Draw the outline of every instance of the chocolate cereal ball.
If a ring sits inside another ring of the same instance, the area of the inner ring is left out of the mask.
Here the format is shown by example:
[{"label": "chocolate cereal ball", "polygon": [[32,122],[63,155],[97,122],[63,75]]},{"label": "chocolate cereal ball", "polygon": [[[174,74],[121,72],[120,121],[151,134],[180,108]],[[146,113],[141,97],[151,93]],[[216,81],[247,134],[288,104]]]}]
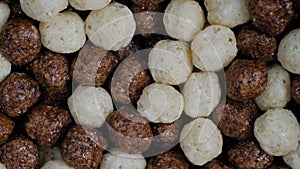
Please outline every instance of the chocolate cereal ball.
[{"label": "chocolate cereal ball", "polygon": [[176,121],[172,123],[153,123],[152,128],[153,126],[153,133],[155,137],[154,138],[153,142],[155,146],[156,147],[161,149],[164,150],[171,148],[176,145],[179,141],[181,122],[177,120],[178,121]]},{"label": "chocolate cereal ball", "polygon": [[6,142],[13,131],[15,124],[15,122],[6,116],[4,114],[0,113],[0,145],[4,144]]},{"label": "chocolate cereal ball", "polygon": [[299,75],[295,77],[292,82],[292,97],[296,103],[300,104],[300,75]]},{"label": "chocolate cereal ball", "polygon": [[227,95],[230,99],[238,101],[244,101],[253,99],[260,95],[265,89],[267,85],[267,74],[268,68],[265,62],[258,60],[243,60],[239,59],[232,62],[232,63],[226,71],[225,74],[226,77]]},{"label": "chocolate cereal ball", "polygon": [[189,165],[185,157],[179,153],[177,152],[171,151],[167,151],[167,152],[160,154],[151,158],[148,163],[147,168],[148,169],[171,169],[169,168],[176,169],[188,169],[189,167]]},{"label": "chocolate cereal ball", "polygon": [[13,117],[17,117],[25,113],[38,99],[41,93],[38,84],[30,77],[24,73],[18,73],[14,72],[16,73],[12,73],[1,83],[0,88],[0,105],[2,109],[8,116]]},{"label": "chocolate cereal ball", "polygon": [[142,7],[143,8],[150,9],[165,1],[166,0],[131,0],[132,2],[138,6]]},{"label": "chocolate cereal ball", "polygon": [[233,169],[233,168],[226,165],[221,162],[222,161],[217,160],[213,160],[205,164],[203,169]]}]

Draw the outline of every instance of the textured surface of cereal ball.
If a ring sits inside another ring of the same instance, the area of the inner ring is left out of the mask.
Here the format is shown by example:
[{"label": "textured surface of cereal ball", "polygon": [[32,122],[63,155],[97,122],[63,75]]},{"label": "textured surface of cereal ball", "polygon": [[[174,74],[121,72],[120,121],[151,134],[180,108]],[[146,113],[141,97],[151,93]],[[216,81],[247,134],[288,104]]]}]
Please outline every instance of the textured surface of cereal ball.
[{"label": "textured surface of cereal ball", "polygon": [[38,164],[39,154],[38,147],[30,140],[24,137],[20,136],[15,138],[9,142],[4,145],[1,149],[1,160],[6,167],[7,169],[26,168],[31,169],[36,168],[37,164]]},{"label": "textured surface of cereal ball", "polygon": [[41,93],[38,85],[36,81],[35,81],[30,77],[24,73],[12,73],[1,83],[0,88],[0,104],[2,109],[8,116],[13,117],[17,117],[25,113],[38,99]]},{"label": "textured surface of cereal ball", "polygon": [[0,32],[6,23],[9,17],[10,13],[10,9],[8,5],[9,4],[3,3],[5,2],[0,2]]},{"label": "textured surface of cereal ball", "polygon": [[4,144],[6,142],[13,131],[15,124],[15,122],[1,113],[0,116],[0,145]]},{"label": "textured surface of cereal ball", "polygon": [[178,120],[172,123],[154,123],[152,124],[153,128],[153,133],[155,137],[154,136],[153,145],[156,147],[161,148],[161,150],[166,150],[171,148],[176,145],[179,141],[180,132],[181,126],[180,122]]},{"label": "textured surface of cereal ball", "polygon": [[300,104],[300,76],[297,76],[293,79],[292,84],[292,96],[295,102],[299,104]]},{"label": "textured surface of cereal ball", "polygon": [[189,161],[195,165],[199,165],[201,166],[217,157],[222,151],[223,141],[222,136],[220,131],[217,127],[211,120],[204,118],[198,118],[185,125],[182,131],[180,137],[180,141],[181,139],[180,145],[185,155],[188,159]]},{"label": "textured surface of cereal ball", "polygon": [[293,113],[289,110],[285,109],[270,109],[258,118],[256,119],[254,127],[254,134],[259,143],[263,150],[267,152],[268,154],[276,156],[280,156],[285,155],[291,151],[296,150],[298,145],[298,141],[300,140],[300,127],[298,122],[296,118]]},{"label": "textured surface of cereal ball", "polygon": [[248,8],[249,14],[252,22],[254,26],[255,26],[263,32],[270,35],[274,36],[278,35],[283,32],[288,24],[292,19],[294,15],[293,5],[291,0],[284,0],[280,1],[276,0],[250,0]]},{"label": "textured surface of cereal ball", "polygon": [[196,67],[203,71],[217,71],[222,69],[228,65],[235,57],[237,53],[236,39],[234,34],[229,28],[219,25],[215,25],[207,27],[199,33],[195,37],[191,44],[193,63]]},{"label": "textured surface of cereal ball", "polygon": [[37,29],[30,21],[22,19],[11,19],[5,26],[1,34],[0,40],[1,52],[4,57],[9,61],[16,65],[20,66],[26,64],[27,64],[33,60],[40,51],[41,47],[41,42],[39,33]]},{"label": "textured surface of cereal ball", "polygon": [[234,165],[237,169],[263,169],[268,168],[271,164],[272,166],[273,156],[270,155],[263,151],[257,142],[250,140],[246,140],[248,141],[244,141],[240,142],[234,147],[229,150],[228,153],[229,162]]},{"label": "textured surface of cereal ball", "polygon": [[239,59],[234,61],[233,62],[226,71],[225,73],[226,79],[227,95],[230,99],[238,101],[244,101],[253,99],[257,97],[262,94],[265,89],[267,85],[267,76],[268,68],[265,62],[258,60],[243,60]]},{"label": "textured surface of cereal ball", "polygon": [[184,100],[184,112],[191,117],[195,118],[198,117],[207,117],[213,110],[216,107],[220,100],[221,96],[221,89],[219,81],[217,74],[216,74],[212,72],[199,72],[195,73],[192,73],[187,81],[184,86],[182,93]]},{"label": "textured surface of cereal ball", "polygon": [[61,154],[61,150],[59,146],[56,146],[51,148],[51,147],[40,146],[38,147],[39,149],[39,160],[38,167],[42,167],[43,165],[49,161],[54,160],[60,160],[62,159]]},{"label": "textured surface of cereal ball", "polygon": [[105,122],[107,115],[113,111],[113,105],[111,97],[108,92],[104,89],[100,87],[86,86],[79,86],[68,99],[68,105],[71,113],[76,123],[79,124],[95,128],[100,128],[103,124]]},{"label": "textured surface of cereal ball", "polygon": [[194,39],[197,34],[203,29],[206,19],[204,15],[204,13],[201,7],[198,3],[197,1],[189,0],[172,0],[168,5],[166,9],[165,10],[163,22],[167,33],[173,38],[186,41],[190,41]]},{"label": "textured surface of cereal ball", "polygon": [[112,3],[102,9],[93,11],[90,13],[85,22],[86,24],[86,33],[92,43],[96,46],[101,47],[107,50],[113,50],[115,51],[119,49],[128,45],[133,37],[136,28],[136,24],[132,13],[128,7],[119,3]]},{"label": "textured surface of cereal ball", "polygon": [[50,160],[52,161],[47,161],[49,162],[45,163],[45,165],[40,168],[42,169],[74,169],[74,168],[68,165],[62,160]]},{"label": "textured surface of cereal ball", "polygon": [[295,74],[300,74],[300,54],[299,56],[300,48],[300,28],[296,29],[295,29],[290,32],[281,40],[279,46],[278,45],[278,50],[277,57],[278,55],[278,60],[285,69]]},{"label": "textured surface of cereal ball", "polygon": [[20,0],[20,3],[22,10],[25,14],[34,19],[43,22],[48,22],[52,20],[59,12],[67,8],[68,4],[68,0],[54,0],[50,1],[46,0],[28,1],[29,0]]},{"label": "textured surface of cereal ball", "polygon": [[10,74],[11,70],[11,64],[7,59],[3,57],[1,53],[0,54],[0,82],[1,82]]},{"label": "textured surface of cereal ball", "polygon": [[146,0],[131,0],[133,3],[141,7],[148,9],[150,9],[164,2],[166,0],[150,0],[152,1]]},{"label": "textured surface of cereal ball", "polygon": [[124,106],[113,112],[107,117],[108,129],[110,138],[115,145],[117,147],[124,152],[132,154],[136,154],[141,153],[148,149],[152,141],[153,134],[151,130],[150,126],[147,122],[134,108]]},{"label": "textured surface of cereal ball", "polygon": [[39,30],[41,35],[41,39],[42,43],[44,46],[52,51],[59,53],[72,53],[77,51],[84,45],[86,38],[84,24],[84,22],[78,14],[74,12],[68,11],[64,12],[62,12],[56,15],[51,21],[47,22],[41,22],[39,26]]},{"label": "textured surface of cereal ball", "polygon": [[103,8],[108,5],[111,1],[112,0],[69,0],[70,5],[76,9],[79,10],[98,10]]},{"label": "textured surface of cereal ball", "polygon": [[148,161],[147,169],[167,169],[171,168],[174,169],[187,169],[189,168],[189,164],[186,158],[181,154],[177,152],[173,151],[168,151],[150,158],[149,163]]},{"label": "textured surface of cereal ball", "polygon": [[77,125],[76,125],[69,130],[67,135],[61,146],[61,152],[63,160],[70,166],[75,168],[76,169],[81,169],[86,168],[93,169],[97,169],[97,168],[101,162],[103,149],[104,150],[106,147],[107,143],[103,136],[96,130],[88,127]]},{"label": "textured surface of cereal ball", "polygon": [[267,86],[266,88],[261,95],[255,98],[256,103],[260,109],[265,111],[269,109],[282,108],[284,108],[286,105],[291,99],[291,84],[290,77],[289,73],[285,70],[280,66],[280,65],[277,64],[270,66],[268,70],[268,77]]},{"label": "textured surface of cereal ball", "polygon": [[217,160],[213,160],[205,164],[203,169],[233,169],[233,168],[226,165],[221,162],[222,161]]},{"label": "textured surface of cereal ball", "polygon": [[192,60],[192,54],[188,44],[184,42],[179,41],[167,40],[160,40],[154,47],[150,52],[149,57],[148,65],[153,78],[157,82],[165,84],[173,85],[177,85],[186,81],[191,73],[193,69]]},{"label": "textured surface of cereal ball", "polygon": [[287,165],[289,165],[291,168],[296,169],[300,168],[300,147],[298,144],[298,148],[296,150],[292,151],[291,152],[284,156],[283,155],[283,159]]}]

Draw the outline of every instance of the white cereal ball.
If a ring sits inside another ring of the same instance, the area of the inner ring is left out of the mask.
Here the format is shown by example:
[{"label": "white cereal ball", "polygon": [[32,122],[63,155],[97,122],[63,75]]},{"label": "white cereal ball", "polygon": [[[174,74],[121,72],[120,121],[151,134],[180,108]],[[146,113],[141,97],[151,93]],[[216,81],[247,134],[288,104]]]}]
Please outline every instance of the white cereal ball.
[{"label": "white cereal ball", "polygon": [[277,64],[276,64],[269,67],[268,72],[268,79],[267,86],[263,93],[255,99],[255,101],[260,109],[265,111],[269,109],[282,108],[284,108],[286,105],[291,99],[291,83],[289,73],[279,65]]},{"label": "white cereal ball", "polygon": [[249,0],[204,0],[204,3],[207,10],[208,11],[207,18],[210,24],[215,25],[222,25],[227,27],[232,28],[238,25],[248,22],[250,18],[248,11],[248,8]]},{"label": "white cereal ball", "polygon": [[6,23],[9,17],[10,13],[10,9],[9,7],[6,3],[0,2],[0,33]]},{"label": "white cereal ball", "polygon": [[292,151],[286,155],[282,157],[284,158],[283,159],[287,165],[288,165],[292,168],[295,169],[299,169],[300,167],[300,147],[298,144],[298,148],[296,150]]},{"label": "white cereal ball", "polygon": [[49,147],[39,146],[39,162],[38,162],[40,166],[42,166],[47,162],[51,160],[58,160],[62,159],[61,154],[61,150],[59,146],[56,146],[51,148]]},{"label": "white cereal ball", "polygon": [[52,20],[60,11],[62,11],[67,8],[68,4],[68,0],[50,0],[52,1],[46,0],[20,0],[20,3],[22,10],[25,14],[34,19],[43,22],[48,22]]},{"label": "white cereal ball", "polygon": [[195,165],[197,165],[201,166],[217,157],[222,151],[223,141],[222,136],[220,131],[217,127],[211,120],[204,118],[198,118],[184,126],[180,136],[180,141],[181,139],[180,145],[185,155],[188,159],[191,162]]},{"label": "white cereal ball", "polygon": [[86,33],[91,41],[95,46],[101,47],[107,50],[113,50],[115,51],[119,49],[128,45],[133,37],[136,28],[136,24],[134,19],[133,14],[130,9],[126,6],[122,4],[118,3],[112,3],[99,10],[92,11],[88,16],[85,22],[86,24]]},{"label": "white cereal ball", "polygon": [[192,73],[189,78],[185,84],[182,92],[184,100],[184,112],[189,116],[194,118],[199,117],[207,117],[214,109],[218,104],[220,100],[221,96],[221,89],[219,81],[217,74],[216,74],[212,72],[199,72],[195,73]]},{"label": "white cereal ball", "polygon": [[50,22],[41,22],[39,26],[41,37],[42,44],[47,48],[55,52],[60,53],[72,53],[78,51],[85,43],[86,37],[85,33],[84,22],[78,14],[74,12],[68,11],[57,14]]},{"label": "white cereal ball", "polygon": [[139,113],[150,121],[156,123],[171,123],[178,119],[182,113],[184,105],[184,103],[182,95],[173,87],[168,85],[156,83],[154,83],[144,88],[144,89],[140,98],[137,102],[137,109]]},{"label": "white cereal ball", "polygon": [[1,82],[10,74],[11,70],[11,63],[4,58],[0,52],[0,82]]},{"label": "white cereal ball", "polygon": [[236,55],[238,50],[237,51],[236,39],[234,34],[231,29],[224,26],[218,25],[213,25],[207,27],[198,34],[197,34],[195,38],[192,42],[191,47],[193,54],[193,64],[198,68],[203,71],[217,71],[222,69],[228,65],[232,61]]},{"label": "white cereal ball", "polygon": [[112,0],[69,0],[70,5],[76,9],[79,10],[98,10],[108,5],[111,1]]},{"label": "white cereal ball", "polygon": [[282,66],[290,72],[297,74],[300,74],[300,54],[299,56],[300,50],[300,28],[297,28],[288,33],[280,42],[279,46],[278,47],[278,52],[277,57],[278,55],[278,60],[282,65]]},{"label": "white cereal ball", "polygon": [[2,163],[0,163],[0,169],[6,169],[5,165]]},{"label": "white cereal ball", "polygon": [[163,21],[165,28],[166,32],[172,37],[176,39],[187,41],[190,41],[194,39],[194,38],[198,32],[203,29],[206,20],[204,14],[204,13],[200,5],[196,1],[192,0],[172,0],[168,5],[165,11]]},{"label": "white cereal ball", "polygon": [[254,127],[254,134],[260,145],[264,151],[271,155],[278,156],[285,155],[290,152],[297,149],[298,143],[300,139],[300,127],[298,122],[296,118],[293,113],[289,110],[285,109],[270,109],[262,115],[256,119]]},{"label": "white cereal ball", "polygon": [[162,40],[155,44],[155,46],[150,51],[148,64],[151,74],[155,81],[165,84],[173,85],[177,85],[186,81],[193,70],[192,57],[191,51],[187,43],[179,41],[167,40]]},{"label": "white cereal ball", "polygon": [[100,87],[88,86],[79,86],[68,99],[68,105],[71,113],[76,123],[82,125],[88,126],[94,128],[100,128],[103,124],[105,122],[107,115],[113,111],[113,105],[111,97],[108,92],[104,89]]},{"label": "white cereal ball", "polygon": [[44,166],[43,165],[41,169],[74,169],[74,168],[68,165],[62,160],[50,160],[52,161],[48,161]]}]

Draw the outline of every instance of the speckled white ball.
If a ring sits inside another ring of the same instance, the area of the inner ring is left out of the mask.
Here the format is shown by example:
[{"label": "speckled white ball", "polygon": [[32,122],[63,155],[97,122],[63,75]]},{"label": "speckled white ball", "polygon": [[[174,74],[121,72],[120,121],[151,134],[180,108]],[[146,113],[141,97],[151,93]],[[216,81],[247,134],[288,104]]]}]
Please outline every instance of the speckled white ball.
[{"label": "speckled white ball", "polygon": [[111,1],[112,0],[69,0],[70,5],[76,9],[79,10],[98,10],[103,8],[108,5]]},{"label": "speckled white ball", "polygon": [[88,86],[79,86],[68,99],[68,105],[71,113],[76,123],[82,125],[88,126],[94,128],[100,128],[103,124],[105,122],[107,115],[113,111],[113,105],[111,97],[108,92],[104,89],[100,87]]},{"label": "speckled white ball", "polygon": [[8,5],[8,4],[1,2],[0,3],[0,33],[6,23],[9,17],[10,13],[10,9]]},{"label": "speckled white ball", "polygon": [[284,156],[283,155],[283,159],[287,165],[294,169],[299,169],[300,167],[300,147],[298,144],[298,148],[294,151],[291,151],[291,152]]},{"label": "speckled white ball", "polygon": [[0,169],[6,169],[5,165],[2,163],[0,163]]},{"label": "speckled white ball", "polygon": [[285,109],[270,109],[262,115],[256,119],[254,127],[254,134],[260,145],[262,149],[270,155],[279,156],[285,155],[292,151],[297,149],[298,143],[300,139],[300,127],[298,122],[296,118],[293,113],[289,110]]},{"label": "speckled white ball", "polygon": [[7,62],[7,59],[3,57],[1,53],[0,54],[0,82],[1,82],[10,74],[11,70],[11,64],[8,60]]},{"label": "speckled white ball", "polygon": [[52,161],[48,161],[44,166],[43,165],[41,169],[74,169],[74,168],[68,165],[62,160],[50,160]]},{"label": "speckled white ball", "polygon": [[51,147],[53,148],[49,147],[39,146],[39,165],[42,166],[46,163],[51,160],[58,160],[62,159],[61,154],[61,150],[59,146]]}]

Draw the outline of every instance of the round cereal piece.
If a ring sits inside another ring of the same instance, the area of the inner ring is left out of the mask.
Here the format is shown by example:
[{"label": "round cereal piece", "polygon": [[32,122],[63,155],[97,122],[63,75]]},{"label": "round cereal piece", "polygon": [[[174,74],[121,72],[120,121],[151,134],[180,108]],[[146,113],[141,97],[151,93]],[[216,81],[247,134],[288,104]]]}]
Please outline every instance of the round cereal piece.
[{"label": "round cereal piece", "polygon": [[270,66],[268,70],[268,75],[267,86],[266,88],[261,95],[255,98],[255,101],[258,106],[261,110],[265,111],[269,109],[282,108],[284,108],[286,105],[291,99],[291,85],[290,76],[288,72],[279,65],[275,63],[275,65]]},{"label": "round cereal piece", "polygon": [[99,128],[102,126],[105,121],[108,114],[112,112],[113,110],[113,105],[111,97],[108,92],[104,89],[100,87],[86,86],[79,86],[68,99],[68,105],[71,113],[76,123],[94,128]]},{"label": "round cereal piece", "polygon": [[131,0],[133,3],[143,8],[147,9],[151,9],[156,6],[164,2],[166,0],[150,0],[152,1],[146,0]]},{"label": "round cereal piece", "polygon": [[217,127],[211,120],[204,118],[198,118],[185,125],[182,131],[180,137],[180,141],[181,139],[180,145],[185,155],[192,164],[201,166],[217,157],[222,151],[223,141],[222,136],[220,131]]},{"label": "round cereal piece", "polygon": [[184,100],[184,112],[189,116],[194,118],[199,117],[207,117],[214,109],[218,104],[220,100],[221,96],[221,89],[219,80],[217,74],[216,74],[212,72],[199,72],[195,73],[192,73],[187,81],[184,86],[182,93]]},{"label": "round cereal piece", "polygon": [[41,35],[41,39],[42,43],[44,46],[52,51],[59,53],[72,53],[77,51],[85,44],[86,38],[84,24],[85,26],[84,22],[78,14],[74,12],[69,11],[65,11],[58,14],[50,21],[48,22],[41,22],[39,26],[40,33]]},{"label": "round cereal piece", "polygon": [[112,0],[69,0],[70,5],[76,9],[79,10],[98,10],[103,8],[108,5],[111,1]]},{"label": "round cereal piece", "polygon": [[0,82],[1,82],[10,74],[11,70],[11,64],[7,59],[3,57],[1,53],[0,54]]},{"label": "round cereal piece", "polygon": [[278,51],[277,56],[278,56],[278,60],[285,69],[295,74],[300,74],[300,58],[299,54],[300,50],[300,28],[290,31],[281,41],[278,47]]},{"label": "round cereal piece", "polygon": [[119,49],[128,45],[133,37],[136,28],[136,24],[134,19],[133,14],[130,9],[126,6],[122,4],[118,3],[112,3],[107,6],[99,10],[95,10],[90,13],[85,22],[86,26],[86,33],[92,43],[96,46],[101,47],[107,50],[111,50],[115,51]]},{"label": "round cereal piece", "polygon": [[298,141],[300,140],[300,127],[298,122],[296,118],[293,113],[289,110],[285,109],[270,109],[258,118],[256,119],[254,127],[254,134],[259,143],[263,150],[267,152],[268,154],[276,156],[280,156],[285,155],[291,151],[296,150],[298,145]]},{"label": "round cereal piece", "polygon": [[206,19],[204,15],[204,13],[201,7],[197,1],[191,0],[172,0],[168,5],[166,9],[165,10],[163,21],[165,28],[166,32],[173,38],[180,40],[186,41],[190,41],[194,39],[197,34],[203,29]]},{"label": "round cereal piece", "polygon": [[151,74],[155,81],[160,83],[172,85],[177,85],[182,83],[186,81],[191,73],[193,69],[191,51],[188,44],[184,42],[179,41],[167,40],[162,40],[157,43],[151,51],[150,51],[148,64]]},{"label": "round cereal piece", "polygon": [[38,167],[41,167],[49,161],[54,160],[60,160],[62,159],[61,154],[61,150],[59,146],[51,147],[40,146],[38,147],[39,149],[39,158]]},{"label": "round cereal piece", "polygon": [[295,169],[300,168],[300,147],[298,144],[298,148],[296,150],[292,151],[286,155],[283,156],[283,159],[287,165],[288,165],[292,168]]},{"label": "round cereal piece", "polygon": [[0,145],[5,144],[8,139],[11,134],[12,133],[15,126],[15,122],[6,116],[4,114],[0,113]]},{"label": "round cereal piece", "polygon": [[228,28],[224,26],[218,25],[215,25],[207,27],[199,33],[198,33],[192,42],[191,45],[193,64],[198,68],[203,71],[217,71],[222,69],[228,65],[235,57],[237,53],[236,39],[234,33]]},{"label": "round cereal piece", "polygon": [[20,4],[23,12],[30,17],[41,22],[48,22],[52,20],[60,11],[62,11],[67,8],[68,4],[68,0],[54,0],[50,1],[44,0],[31,1],[25,0],[20,0]]},{"label": "round cereal piece", "polygon": [[187,169],[189,168],[189,164],[186,158],[181,154],[177,152],[173,151],[168,151],[150,158],[149,163],[148,161],[147,169],[167,169],[171,168],[176,169]]},{"label": "round cereal piece", "polygon": [[156,123],[171,123],[178,119],[181,115],[183,110],[184,101],[182,96],[176,89],[171,86],[157,83],[153,83],[145,88],[144,89],[142,94],[140,98],[137,102],[137,110],[142,116],[146,118],[150,121]]},{"label": "round cereal piece", "polygon": [[49,161],[42,166],[41,169],[74,169],[74,168],[68,165],[62,160],[53,160]]},{"label": "round cereal piece", "polygon": [[299,104],[300,104],[300,76],[298,75],[293,79],[292,84],[292,96],[295,102]]},{"label": "round cereal piece", "polygon": [[215,159],[207,163],[203,166],[204,168],[202,169],[235,169],[222,163],[221,161]]},{"label": "round cereal piece", "polygon": [[5,2],[0,2],[0,32],[6,23],[10,15],[10,9],[8,5],[9,4],[3,3]]}]

